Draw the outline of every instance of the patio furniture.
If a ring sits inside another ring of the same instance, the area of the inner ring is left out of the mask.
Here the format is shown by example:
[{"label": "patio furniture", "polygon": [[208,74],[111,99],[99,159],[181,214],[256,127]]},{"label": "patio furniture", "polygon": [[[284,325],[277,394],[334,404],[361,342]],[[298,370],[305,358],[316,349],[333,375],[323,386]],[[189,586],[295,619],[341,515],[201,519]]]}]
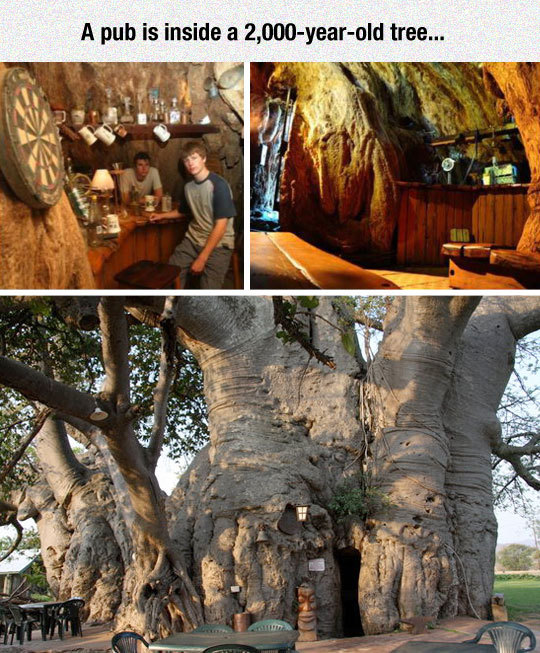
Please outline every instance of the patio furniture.
[{"label": "patio furniture", "polygon": [[248,631],[274,631],[289,630],[293,630],[293,628],[290,624],[285,621],[277,619],[268,619],[255,622],[249,626]]},{"label": "patio furniture", "polygon": [[189,653],[201,653],[211,647],[218,645],[238,644],[250,646],[260,651],[286,651],[292,649],[299,636],[299,632],[295,630],[279,630],[273,631],[220,632],[216,633],[203,632],[177,633],[165,638],[150,643],[149,650],[166,651],[183,651]]},{"label": "patio furniture", "polygon": [[129,631],[126,631],[115,634],[112,639],[111,644],[113,653],[137,653],[138,642],[141,642],[147,649],[149,645],[142,636],[134,632]]},{"label": "patio furniture", "polygon": [[58,628],[58,635],[61,640],[63,640],[64,630],[64,617],[62,610],[64,603],[57,603],[47,607],[46,617],[48,632],[51,639],[53,638],[55,629]]},{"label": "patio furniture", "polygon": [[52,611],[58,606],[62,604],[62,602],[42,602],[38,603],[23,604],[19,606],[27,615],[29,614],[39,621],[41,628],[42,638],[45,642],[50,629],[50,622]]},{"label": "patio furniture", "polygon": [[203,632],[212,633],[229,632],[233,632],[232,628],[225,624],[204,624],[196,628],[192,631],[196,633]]},{"label": "patio furniture", "polygon": [[[497,653],[526,653],[534,650],[536,646],[536,639],[534,633],[527,627],[518,623],[509,621],[504,621],[487,624],[480,628],[474,639],[462,643],[473,644],[478,643],[484,634],[488,633],[496,649]],[[527,638],[529,639],[529,647],[525,648],[520,648],[522,641]]]},{"label": "patio furniture", "polygon": [[259,653],[258,649],[248,645],[236,644],[222,644],[214,646],[205,649],[204,653]]},{"label": "patio furniture", "polygon": [[26,632],[28,641],[31,641],[32,625],[39,622],[38,620],[24,613],[19,606],[11,604],[6,607],[11,615],[11,619],[7,618],[8,626],[3,643],[7,643],[7,635],[11,633],[11,645],[13,642],[15,633],[20,645],[22,645],[24,641],[24,633]]},{"label": "patio furniture", "polygon": [[59,611],[59,616],[63,621],[63,627],[66,631],[70,626],[71,630],[72,636],[78,636],[83,637],[80,613],[85,604],[85,600],[78,598],[72,598],[62,604]]}]

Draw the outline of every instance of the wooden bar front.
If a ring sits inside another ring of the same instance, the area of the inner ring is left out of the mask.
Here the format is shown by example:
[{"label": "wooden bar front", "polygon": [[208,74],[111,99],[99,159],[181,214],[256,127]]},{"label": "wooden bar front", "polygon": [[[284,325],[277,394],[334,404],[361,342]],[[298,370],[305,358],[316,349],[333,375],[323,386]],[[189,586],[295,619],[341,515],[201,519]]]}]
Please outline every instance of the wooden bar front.
[{"label": "wooden bar front", "polygon": [[88,249],[88,257],[96,283],[96,288],[111,289],[117,289],[121,286],[113,279],[117,273],[138,261],[143,260],[166,263],[185,233],[187,226],[187,218],[178,218],[162,220],[157,222],[149,222],[145,217],[132,217],[121,221],[121,232],[118,238],[106,241],[103,246]]},{"label": "wooden bar front", "polygon": [[441,251],[444,244],[450,241],[450,230],[456,228],[468,229],[474,242],[491,242],[510,247],[516,247],[529,213],[527,198],[528,184],[480,186],[430,185],[412,182],[397,182],[401,192],[398,222],[397,263],[401,266],[421,265],[426,266],[445,266],[447,262]]}]

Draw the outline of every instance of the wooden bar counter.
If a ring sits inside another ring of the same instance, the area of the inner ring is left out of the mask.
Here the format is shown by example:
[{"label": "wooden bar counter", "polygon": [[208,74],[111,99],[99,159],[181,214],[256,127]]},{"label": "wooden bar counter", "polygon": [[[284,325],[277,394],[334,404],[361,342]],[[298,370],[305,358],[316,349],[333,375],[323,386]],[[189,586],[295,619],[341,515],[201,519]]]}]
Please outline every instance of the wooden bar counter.
[{"label": "wooden bar counter", "polygon": [[116,289],[120,287],[114,278],[117,273],[138,261],[143,260],[166,263],[187,229],[187,218],[183,217],[177,218],[164,219],[157,222],[151,222],[143,215],[139,216],[130,216],[126,219],[120,220],[121,232],[117,238],[106,240],[102,246],[88,249],[88,257],[96,283],[96,288],[111,289]]}]

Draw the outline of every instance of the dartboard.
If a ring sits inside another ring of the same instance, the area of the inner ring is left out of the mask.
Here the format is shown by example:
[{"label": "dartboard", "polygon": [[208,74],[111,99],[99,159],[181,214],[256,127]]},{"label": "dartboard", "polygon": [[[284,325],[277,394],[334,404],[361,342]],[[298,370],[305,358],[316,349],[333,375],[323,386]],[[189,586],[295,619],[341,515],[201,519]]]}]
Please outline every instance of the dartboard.
[{"label": "dartboard", "polygon": [[59,136],[50,107],[41,88],[24,68],[10,68],[0,73],[0,166],[5,177],[13,191],[20,199],[33,208],[47,208],[56,204],[62,193],[64,181],[64,168],[62,150]]}]

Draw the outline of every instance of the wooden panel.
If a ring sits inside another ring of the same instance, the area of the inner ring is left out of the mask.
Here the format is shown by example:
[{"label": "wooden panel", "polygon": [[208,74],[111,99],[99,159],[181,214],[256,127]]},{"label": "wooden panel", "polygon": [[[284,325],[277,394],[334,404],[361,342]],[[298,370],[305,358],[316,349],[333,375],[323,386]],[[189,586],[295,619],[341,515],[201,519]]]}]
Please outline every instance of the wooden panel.
[{"label": "wooden panel", "polygon": [[404,263],[407,259],[407,242],[406,238],[407,232],[407,220],[408,198],[408,192],[402,192],[400,196],[400,203],[398,219],[397,234],[397,262],[400,264]]},{"label": "wooden panel", "polygon": [[140,260],[150,260],[156,262],[166,263],[186,230],[185,219],[173,219],[166,222],[152,223],[139,219],[133,219],[122,224],[122,231],[117,241],[112,241],[101,247],[89,250],[88,255],[96,282],[96,286],[100,288],[116,289],[119,287],[114,278],[117,273]]},{"label": "wooden panel", "polygon": [[440,265],[446,263],[442,253],[442,245],[449,241],[451,228],[469,228],[472,241],[496,243],[503,246],[516,247],[529,211],[526,199],[527,185],[515,185],[502,187],[473,187],[427,186],[415,183],[400,182],[397,186],[401,189],[400,210],[398,221],[398,241],[397,261],[399,265]]}]

